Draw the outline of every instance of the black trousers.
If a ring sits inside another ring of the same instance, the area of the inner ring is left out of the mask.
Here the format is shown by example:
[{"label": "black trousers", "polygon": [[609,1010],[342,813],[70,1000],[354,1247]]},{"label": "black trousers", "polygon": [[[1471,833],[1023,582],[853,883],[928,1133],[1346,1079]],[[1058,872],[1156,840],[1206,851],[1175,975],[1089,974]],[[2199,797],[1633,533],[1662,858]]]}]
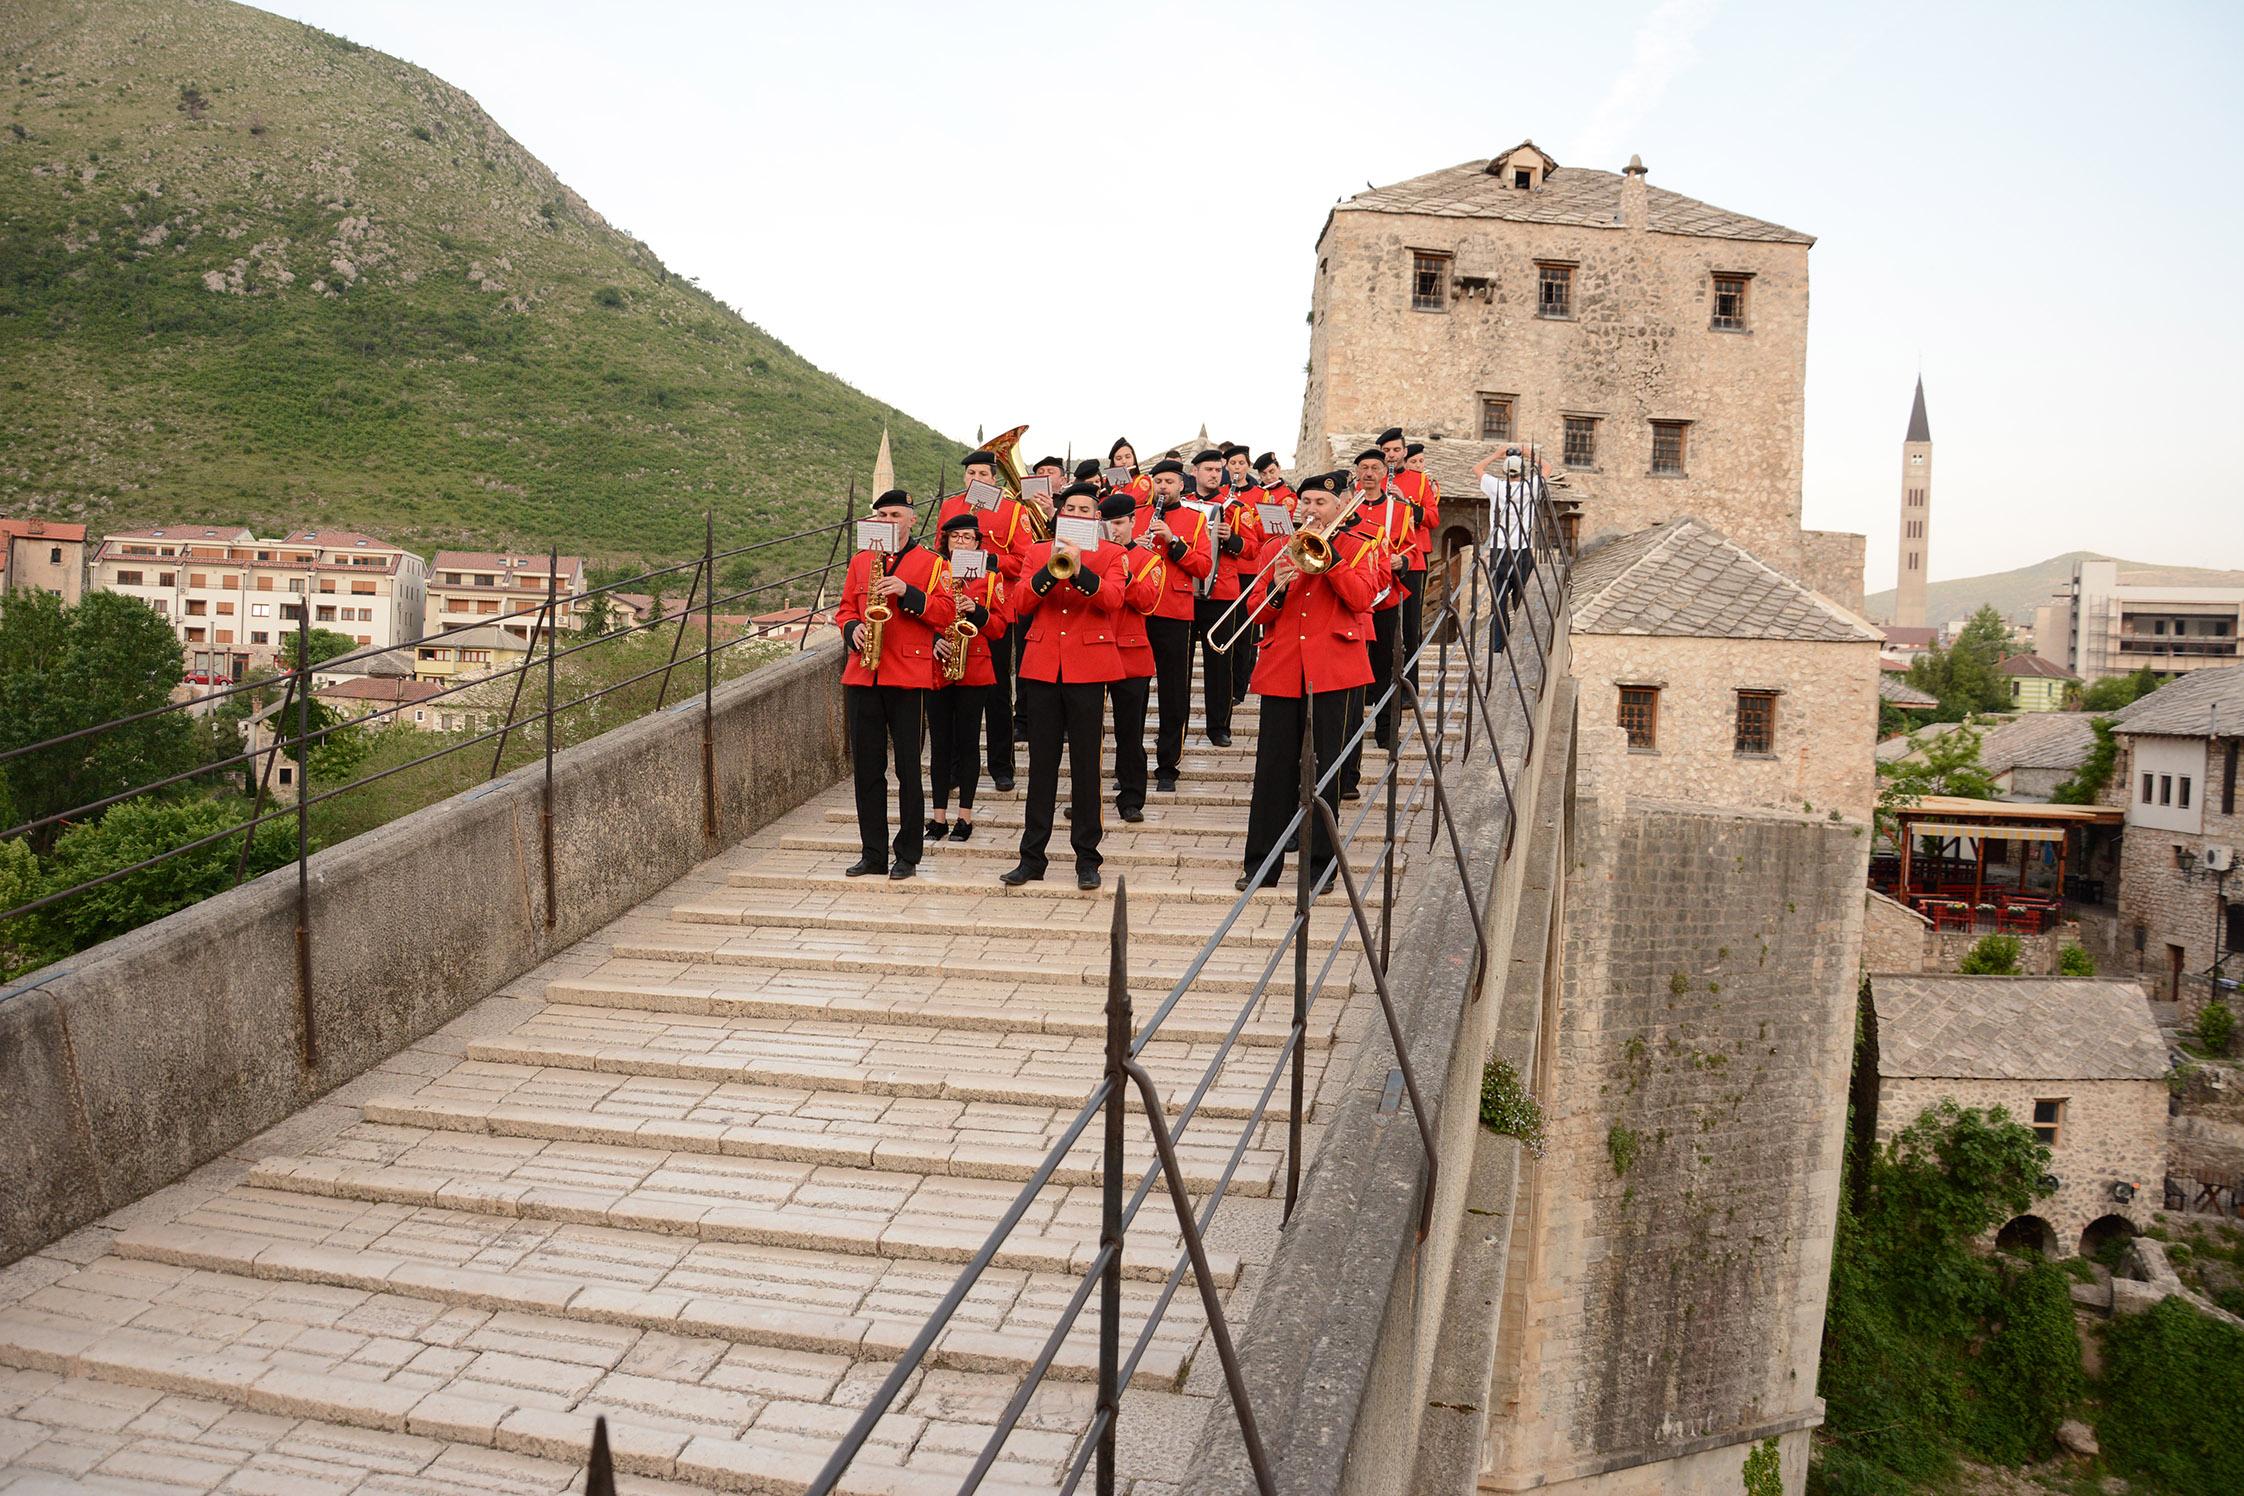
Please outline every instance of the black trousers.
[{"label": "black trousers", "polygon": [[1418,666],[1415,657],[1424,635],[1424,605],[1430,571],[1422,569],[1406,573],[1410,588],[1402,605],[1403,655],[1407,663],[1406,676],[1415,687],[1418,680]]},{"label": "black trousers", "polygon": [[1132,812],[1143,810],[1148,786],[1148,761],[1145,742],[1146,719],[1153,681],[1151,677],[1135,677],[1110,683],[1106,689],[1111,711],[1115,744],[1116,806],[1119,811]]},{"label": "black trousers", "polygon": [[[993,782],[1010,782],[1015,778],[1016,766],[1014,747],[1016,709],[1013,697],[1014,681],[1021,642],[1018,630],[1008,630],[1004,635],[989,642],[995,678],[993,685],[981,689],[986,720],[989,771]],[[971,805],[971,799],[961,799],[961,805]]]},{"label": "black trousers", "polygon": [[1149,616],[1146,620],[1149,642],[1155,656],[1158,709],[1156,773],[1174,778],[1179,772],[1185,728],[1190,708],[1191,663],[1194,623],[1188,620]]},{"label": "black trousers", "polygon": [[1210,628],[1231,606],[1231,602],[1202,597],[1196,599],[1193,638],[1199,644],[1203,679],[1205,731],[1210,735],[1228,733],[1234,699],[1232,687],[1232,656],[1209,648]]},{"label": "black trousers", "polygon": [[1039,870],[1045,869],[1056,804],[1058,770],[1064,744],[1071,778],[1070,837],[1078,872],[1101,866],[1101,764],[1105,686],[1100,683],[1053,683],[1024,678],[1020,683],[1028,724],[1028,782],[1020,856],[1023,865]]},{"label": "black trousers", "polygon": [[[1397,635],[1405,630],[1406,600],[1402,605],[1373,613],[1375,638],[1371,651],[1371,665],[1375,676],[1369,700],[1375,700],[1386,691],[1392,679]],[[1391,698],[1377,715],[1374,737],[1378,747],[1385,748],[1391,745],[1395,729],[1397,702]]]},{"label": "black trousers", "polygon": [[[1353,738],[1364,722],[1368,687],[1355,687],[1344,693],[1342,741],[1346,742]],[[1343,769],[1335,785],[1344,795],[1356,792],[1360,786],[1362,744],[1360,739],[1356,739],[1353,746],[1348,749]]]},{"label": "black trousers", "polygon": [[928,692],[926,703],[932,802],[936,815],[945,811],[955,790],[960,809],[972,809],[981,770],[981,738],[986,699],[993,687],[959,683]]},{"label": "black trousers", "polygon": [[1526,603],[1526,589],[1530,585],[1535,565],[1535,552],[1531,549],[1511,550],[1500,548],[1492,552],[1489,563],[1494,584],[1494,596],[1491,623],[1493,649],[1500,652],[1506,647],[1508,610],[1516,600],[1523,607]]},{"label": "black trousers", "polygon": [[888,770],[891,752],[897,769],[900,826],[892,843],[896,861],[915,863],[922,857],[925,819],[921,761],[921,718],[927,691],[913,688],[851,685],[845,689],[857,815],[863,859],[885,868],[890,861],[891,846],[887,831]]},{"label": "black trousers", "polygon": [[1261,626],[1258,624],[1248,629],[1232,651],[1233,703],[1243,703],[1249,694],[1251,679],[1258,661]]},{"label": "black trousers", "polygon": [[[1261,717],[1242,871],[1252,876],[1275,846],[1279,847],[1300,799],[1300,755],[1304,701],[1302,697],[1261,696]],[[1317,776],[1323,777],[1343,743],[1349,719],[1350,692],[1328,692],[1309,698]],[[1332,855],[1321,822],[1313,819],[1307,833],[1312,878],[1321,876]],[[1322,794],[1338,821],[1341,787],[1336,777]],[[1282,851],[1272,870],[1273,879],[1286,863]]]}]

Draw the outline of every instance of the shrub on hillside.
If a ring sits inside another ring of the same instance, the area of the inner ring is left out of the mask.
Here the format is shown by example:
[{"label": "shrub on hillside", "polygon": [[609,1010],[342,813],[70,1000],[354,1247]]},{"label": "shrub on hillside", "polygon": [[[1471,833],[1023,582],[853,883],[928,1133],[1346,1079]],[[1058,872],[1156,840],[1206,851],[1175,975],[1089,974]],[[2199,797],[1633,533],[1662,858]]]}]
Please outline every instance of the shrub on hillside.
[{"label": "shrub on hillside", "polygon": [[2168,1297],[2144,1314],[2112,1320],[2103,1331],[2102,1413],[2096,1425],[2105,1460],[2115,1469],[2181,1496],[2229,1496],[2244,1489],[2244,1337],[2244,1331],[2203,1314],[2178,1297]]},{"label": "shrub on hillside", "polygon": [[2234,1014],[2224,1001],[2214,998],[2200,1011],[2196,1024],[2196,1032],[2200,1043],[2210,1052],[2217,1055],[2226,1054],[2233,1039],[2235,1024]]},{"label": "shrub on hillside", "polygon": [[2017,937],[1997,934],[1982,937],[1965,956],[1959,966],[1959,973],[1977,975],[2016,975],[2020,973],[2021,943]]},{"label": "shrub on hillside", "polygon": [[2097,969],[2093,957],[2079,943],[2068,943],[2060,949],[2058,964],[2059,974],[2068,977],[2094,977]]}]

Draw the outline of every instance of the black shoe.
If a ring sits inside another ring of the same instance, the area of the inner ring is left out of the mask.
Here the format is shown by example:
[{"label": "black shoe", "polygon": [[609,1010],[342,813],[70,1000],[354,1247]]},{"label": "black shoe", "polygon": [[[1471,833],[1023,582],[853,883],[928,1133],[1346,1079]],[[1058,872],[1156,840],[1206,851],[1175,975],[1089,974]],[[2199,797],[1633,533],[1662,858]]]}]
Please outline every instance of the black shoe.
[{"label": "black shoe", "polygon": [[1299,838],[1298,833],[1294,836],[1289,838],[1285,846],[1284,851],[1288,856],[1297,855],[1299,851]]},{"label": "black shoe", "polygon": [[1033,881],[1042,881],[1045,875],[1044,870],[1040,868],[1032,868],[1025,864],[1020,864],[1000,875],[999,882],[1005,886],[1016,887]]},{"label": "black shoe", "polygon": [[1170,774],[1161,774],[1156,777],[1155,788],[1158,792],[1173,793],[1177,790],[1177,776]]},{"label": "black shoe", "polygon": [[948,833],[948,840],[955,842],[964,842],[970,839],[974,830],[973,823],[966,821],[960,821],[952,824]]},{"label": "black shoe", "polygon": [[1101,885],[1101,874],[1095,870],[1079,870],[1077,876],[1077,885],[1079,890],[1090,891],[1098,889]]},{"label": "black shoe", "polygon": [[993,776],[992,781],[993,787],[1000,792],[1009,792],[1014,789],[1015,780],[1011,777],[997,778]]},{"label": "black shoe", "polygon": [[925,821],[924,830],[925,839],[929,841],[941,841],[947,834],[949,829],[947,821],[930,818]]},{"label": "black shoe", "polygon": [[1230,747],[1232,739],[1229,732],[1227,730],[1218,732],[1209,732],[1208,737],[1209,742],[1215,747]]},{"label": "black shoe", "polygon": [[888,873],[889,880],[899,881],[911,878],[916,874],[916,863],[909,861],[898,861],[891,866]]},{"label": "black shoe", "polygon": [[887,864],[867,858],[862,858],[845,870],[844,876],[851,878],[882,874],[887,871]]},{"label": "black shoe", "polygon": [[1142,809],[1134,806],[1128,807],[1118,807],[1118,813],[1121,820],[1127,823],[1142,823],[1145,818]]},{"label": "black shoe", "polygon": [[1274,873],[1259,884],[1255,884],[1251,874],[1243,874],[1235,881],[1235,889],[1242,892],[1246,891],[1251,885],[1261,888],[1274,888],[1278,886],[1280,874]]},{"label": "black shoe", "polygon": [[1359,801],[1361,797],[1360,787],[1354,786],[1348,786],[1341,791],[1341,799],[1345,802]]}]

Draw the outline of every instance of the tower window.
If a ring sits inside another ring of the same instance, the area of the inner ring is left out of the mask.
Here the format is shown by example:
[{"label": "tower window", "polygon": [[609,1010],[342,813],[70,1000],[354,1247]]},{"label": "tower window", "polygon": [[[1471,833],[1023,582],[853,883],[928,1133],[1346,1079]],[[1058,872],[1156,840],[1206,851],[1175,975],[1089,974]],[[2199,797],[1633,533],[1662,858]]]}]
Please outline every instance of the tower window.
[{"label": "tower window", "polygon": [[1513,186],[1519,190],[1529,190],[1532,186],[1532,174],[1530,170],[1524,169],[1515,169],[1513,176]]},{"label": "tower window", "polygon": [[1537,316],[1549,319],[1571,319],[1573,315],[1571,289],[1572,265],[1538,263],[1538,293]]},{"label": "tower window", "polygon": [[1568,467],[1590,469],[1596,466],[1598,417],[1568,415],[1564,420],[1563,460]]},{"label": "tower window", "polygon": [[1689,423],[1681,421],[1652,421],[1651,425],[1652,441],[1651,472],[1656,475],[1685,476],[1686,433]]},{"label": "tower window", "polygon": [[1447,309],[1450,272],[1453,256],[1441,252],[1413,251],[1412,309],[1424,311],[1442,311]]},{"label": "tower window", "polygon": [[1480,398],[1480,434],[1483,441],[1510,441],[1513,436],[1514,396],[1482,394]]},{"label": "tower window", "polygon": [[1716,274],[1713,278],[1713,313],[1710,324],[1714,329],[1742,331],[1747,329],[1747,297],[1749,277],[1741,274]]}]

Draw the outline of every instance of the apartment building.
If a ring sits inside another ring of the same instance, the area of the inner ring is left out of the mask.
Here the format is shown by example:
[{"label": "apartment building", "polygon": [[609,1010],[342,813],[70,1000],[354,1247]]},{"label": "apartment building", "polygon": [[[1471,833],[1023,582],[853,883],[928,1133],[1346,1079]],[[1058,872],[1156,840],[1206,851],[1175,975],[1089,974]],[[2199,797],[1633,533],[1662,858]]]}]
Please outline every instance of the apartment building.
[{"label": "apartment building", "polygon": [[2123,581],[2117,563],[2103,559],[2077,562],[2071,582],[2035,614],[2034,651],[2089,681],[2134,672],[2145,667],[2167,676],[2237,664],[2244,656],[2239,653],[2239,634],[2244,632],[2244,589],[2173,586]]},{"label": "apartment building", "polygon": [[561,556],[556,565],[549,556],[439,550],[431,563],[423,624],[424,636],[471,624],[487,623],[520,640],[530,642],[536,633],[536,612],[547,596],[550,576],[557,576],[553,590],[562,600],[557,625],[564,633],[581,628],[586,613],[585,563],[581,557]]},{"label": "apartment building", "polygon": [[85,568],[85,528],[83,524],[0,518],[0,593],[19,588],[43,590],[60,597],[65,605],[74,605],[80,600]]},{"label": "apartment building", "polygon": [[170,621],[184,646],[189,676],[237,680],[253,666],[271,665],[308,605],[311,626],[344,634],[361,646],[392,648],[418,638],[426,596],[427,565],[417,556],[358,531],[302,530],[278,539],[260,538],[244,527],[161,526],[114,532],[102,540],[91,567],[91,586],[138,597]]}]

